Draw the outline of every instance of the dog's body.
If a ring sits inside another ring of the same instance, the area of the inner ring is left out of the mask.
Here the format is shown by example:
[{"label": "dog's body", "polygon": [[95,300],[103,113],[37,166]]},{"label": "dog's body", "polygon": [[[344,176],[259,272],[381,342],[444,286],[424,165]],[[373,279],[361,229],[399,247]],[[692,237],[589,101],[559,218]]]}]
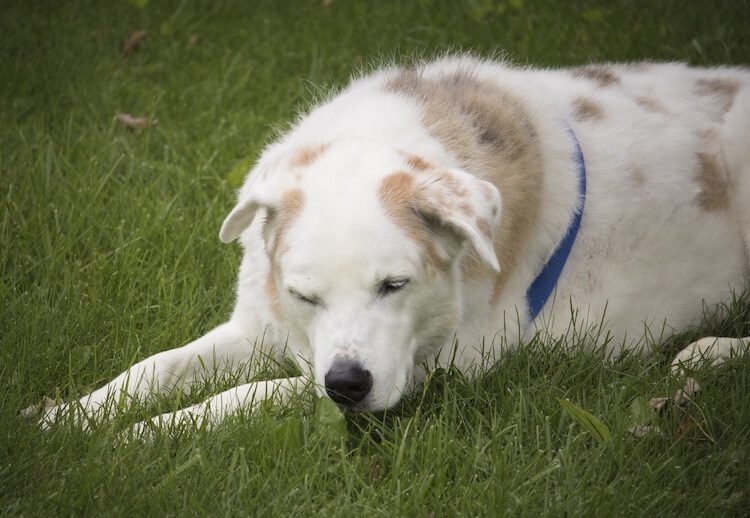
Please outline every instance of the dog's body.
[{"label": "dog's body", "polygon": [[[264,152],[239,195],[239,202],[221,228],[224,242],[239,237],[245,250],[239,277],[236,306],[230,320],[189,345],[150,357],[79,402],[91,414],[125,390],[140,402],[151,392],[189,386],[217,368],[233,368],[259,354],[290,354],[322,392],[353,408],[375,410],[391,407],[423,372],[422,362],[453,363],[467,371],[488,355],[493,359],[539,329],[556,336],[575,326],[604,322],[611,352],[640,346],[647,327],[656,338],[699,322],[704,305],[718,303],[746,287],[750,274],[750,70],[738,68],[693,69],[681,64],[643,64],[555,70],[520,69],[465,57],[451,57],[415,68],[388,68],[354,81],[347,89],[313,110]],[[303,377],[245,384],[200,404],[165,418],[211,416],[213,422],[237,408],[251,405],[274,391],[287,396],[302,386]],[[581,222],[554,292],[532,321],[526,293],[582,211]],[[701,354],[724,355],[747,346],[750,339],[721,339],[700,343],[678,358],[687,362]],[[59,414],[60,407],[46,409],[47,424]]]}]

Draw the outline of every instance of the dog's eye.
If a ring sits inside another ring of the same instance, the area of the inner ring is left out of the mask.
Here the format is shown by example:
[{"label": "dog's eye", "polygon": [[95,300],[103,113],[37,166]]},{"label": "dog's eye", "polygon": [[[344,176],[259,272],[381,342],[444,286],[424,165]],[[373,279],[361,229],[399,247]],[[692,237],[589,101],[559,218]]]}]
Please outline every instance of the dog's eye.
[{"label": "dog's eye", "polygon": [[313,306],[317,306],[321,303],[320,299],[314,296],[306,296],[290,288],[288,289],[289,293],[293,295],[297,299],[302,302]]},{"label": "dog's eye", "polygon": [[396,278],[392,279],[387,279],[381,282],[378,289],[378,296],[385,296],[398,291],[404,288],[408,283],[410,279],[400,278]]}]

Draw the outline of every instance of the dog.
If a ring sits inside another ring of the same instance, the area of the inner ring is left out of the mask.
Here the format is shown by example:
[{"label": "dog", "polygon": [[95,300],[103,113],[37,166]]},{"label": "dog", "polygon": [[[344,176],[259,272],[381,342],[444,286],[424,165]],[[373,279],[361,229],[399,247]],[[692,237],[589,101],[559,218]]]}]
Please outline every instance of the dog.
[{"label": "dog", "polygon": [[[604,346],[611,355],[644,347],[644,330],[658,329],[663,337],[699,322],[705,304],[714,305],[745,289],[750,278],[750,68],[692,68],[680,63],[640,63],[543,70],[459,55],[405,66],[389,66],[353,79],[349,86],[300,117],[290,130],[266,147],[239,192],[237,203],[223,222],[219,238],[226,243],[239,239],[244,249],[237,286],[236,305],[228,321],[189,344],[148,357],[75,404],[48,404],[24,411],[46,427],[70,410],[84,427],[124,395],[135,403],[174,389],[188,390],[211,374],[239,368],[255,358],[289,356],[298,362],[302,376],[258,381],[251,370],[247,382],[196,405],[152,419],[159,426],[185,421],[214,424],[239,409],[250,409],[266,398],[290,399],[311,382],[319,394],[350,410],[378,411],[393,407],[426,374],[426,365],[453,365],[468,374],[488,356],[496,360],[535,333],[564,336],[578,314],[609,329]],[[672,364],[673,371],[706,360],[717,363],[750,347],[750,338],[703,338],[680,353]]]}]

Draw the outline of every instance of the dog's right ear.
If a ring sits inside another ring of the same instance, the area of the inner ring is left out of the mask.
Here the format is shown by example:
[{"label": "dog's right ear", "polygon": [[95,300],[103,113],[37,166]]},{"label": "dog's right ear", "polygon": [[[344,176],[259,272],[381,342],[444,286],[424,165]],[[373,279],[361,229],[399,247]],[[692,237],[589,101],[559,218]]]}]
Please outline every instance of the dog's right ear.
[{"label": "dog's right ear", "polygon": [[257,212],[262,206],[274,210],[279,207],[282,188],[283,174],[277,174],[264,168],[257,167],[248,175],[248,179],[238,193],[238,202],[223,222],[219,235],[221,242],[228,243],[235,240],[250,226]]}]

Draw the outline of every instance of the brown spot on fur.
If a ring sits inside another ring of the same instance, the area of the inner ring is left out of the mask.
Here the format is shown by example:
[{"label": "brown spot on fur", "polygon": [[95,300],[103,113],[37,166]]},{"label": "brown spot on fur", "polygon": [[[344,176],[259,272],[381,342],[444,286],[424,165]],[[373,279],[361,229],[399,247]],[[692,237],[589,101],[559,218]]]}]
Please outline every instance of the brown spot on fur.
[{"label": "brown spot on fur", "polygon": [[293,167],[305,167],[310,165],[323,153],[329,148],[330,144],[326,143],[321,145],[313,146],[305,146],[301,148],[294,154],[290,160],[290,165]]},{"label": "brown spot on fur", "polygon": [[273,211],[269,211],[267,217],[263,232],[267,243],[271,243],[269,248],[269,252],[272,258],[277,257],[287,251],[288,247],[285,241],[285,235],[291,225],[300,215],[304,206],[304,194],[300,189],[294,188],[283,193],[278,210]]},{"label": "brown spot on fur", "polygon": [[604,115],[603,109],[601,107],[598,103],[590,99],[582,97],[576,98],[573,103],[574,111],[574,116],[579,122],[601,120]]},{"label": "brown spot on fur", "polygon": [[492,238],[492,234],[490,226],[486,219],[479,217],[476,221],[476,225],[480,232],[486,237],[491,240]]},{"label": "brown spot on fur", "polygon": [[698,131],[697,134],[700,139],[705,143],[711,143],[719,139],[719,133],[716,128],[710,127],[712,128],[706,128]]},{"label": "brown spot on fur", "polygon": [[407,165],[411,168],[418,171],[422,171],[430,169],[432,167],[430,163],[422,157],[404,152],[400,152],[405,159]]},{"label": "brown spot on fur", "polygon": [[716,211],[725,210],[729,204],[729,191],[727,174],[718,156],[715,154],[707,152],[699,152],[696,154],[699,164],[699,168],[694,179],[701,185],[701,191],[698,196],[698,202],[701,208],[707,211]]},{"label": "brown spot on fur", "polygon": [[282,194],[279,211],[289,220],[296,218],[299,214],[304,206],[304,194],[300,189],[295,188],[287,191]]},{"label": "brown spot on fur", "polygon": [[[415,99],[422,109],[422,119],[426,128],[453,156],[464,170],[495,185],[503,195],[503,216],[494,241],[496,252],[503,270],[494,277],[493,304],[513,271],[539,212],[540,196],[539,186],[542,182],[542,161],[538,134],[523,100],[493,82],[475,77],[468,67],[460,72],[453,72],[427,79],[418,68],[405,69],[395,74],[384,84],[386,90]],[[467,278],[489,277],[495,275],[481,260],[475,250],[471,249],[464,259],[462,270]],[[492,192],[486,192],[487,201],[492,200]]]},{"label": "brown spot on fur", "polygon": [[700,95],[710,95],[733,96],[735,95],[739,88],[739,83],[735,80],[716,78],[706,79],[708,78],[701,78],[696,81],[696,92]]},{"label": "brown spot on fur", "polygon": [[445,270],[448,266],[438,254],[434,244],[434,237],[430,232],[428,226],[415,209],[417,192],[415,181],[412,175],[406,172],[396,172],[383,178],[379,187],[378,194],[380,201],[386,212],[408,237],[412,239],[422,247],[429,264],[440,270]]},{"label": "brown spot on fur", "polygon": [[458,180],[450,173],[446,171],[440,171],[433,174],[433,177],[439,181],[443,185],[448,189],[448,191],[456,195],[457,197],[462,198],[468,195],[466,190]]},{"label": "brown spot on fur", "polygon": [[631,177],[633,183],[636,187],[641,188],[645,185],[646,181],[646,176],[642,168],[636,167],[632,170]]},{"label": "brown spot on fur", "polygon": [[595,66],[590,66],[577,67],[571,70],[572,75],[577,78],[583,78],[591,81],[595,83],[600,87],[606,87],[614,84],[619,83],[620,79],[614,72],[611,67],[602,65],[600,66]]},{"label": "brown spot on fur", "polygon": [[281,318],[282,313],[279,298],[278,288],[272,266],[268,272],[264,289],[265,294],[270,304],[271,309],[277,318]]},{"label": "brown spot on fur", "polygon": [[382,179],[378,194],[380,200],[388,210],[399,208],[404,204],[409,204],[414,193],[414,180],[413,176],[406,172],[396,172]]},{"label": "brown spot on fur", "polygon": [[[482,188],[482,192],[485,198],[485,199],[488,203],[492,202],[493,198],[494,198],[494,194],[491,188],[485,184],[483,184]],[[495,216],[497,210],[494,206],[493,209],[493,216]]]},{"label": "brown spot on fur", "polygon": [[712,97],[716,100],[718,111],[717,118],[722,117],[731,107],[734,101],[735,96],[739,89],[740,85],[738,81],[730,79],[716,78],[701,78],[696,81],[695,94],[705,97]]},{"label": "brown spot on fur", "polygon": [[666,108],[656,99],[645,96],[639,96],[635,99],[638,105],[650,112],[657,113],[667,113]]},{"label": "brown spot on fur", "polygon": [[266,243],[271,264],[267,275],[264,290],[270,304],[271,309],[277,317],[281,318],[282,311],[279,300],[278,287],[276,282],[275,271],[277,264],[277,258],[288,250],[288,246],[285,240],[286,233],[292,224],[300,215],[304,206],[304,194],[300,189],[294,188],[283,193],[277,210],[266,209],[266,220],[263,226],[263,237]]},{"label": "brown spot on fur", "polygon": [[466,202],[463,202],[459,204],[459,208],[463,214],[467,217],[472,217],[476,214],[473,208],[470,204]]}]

